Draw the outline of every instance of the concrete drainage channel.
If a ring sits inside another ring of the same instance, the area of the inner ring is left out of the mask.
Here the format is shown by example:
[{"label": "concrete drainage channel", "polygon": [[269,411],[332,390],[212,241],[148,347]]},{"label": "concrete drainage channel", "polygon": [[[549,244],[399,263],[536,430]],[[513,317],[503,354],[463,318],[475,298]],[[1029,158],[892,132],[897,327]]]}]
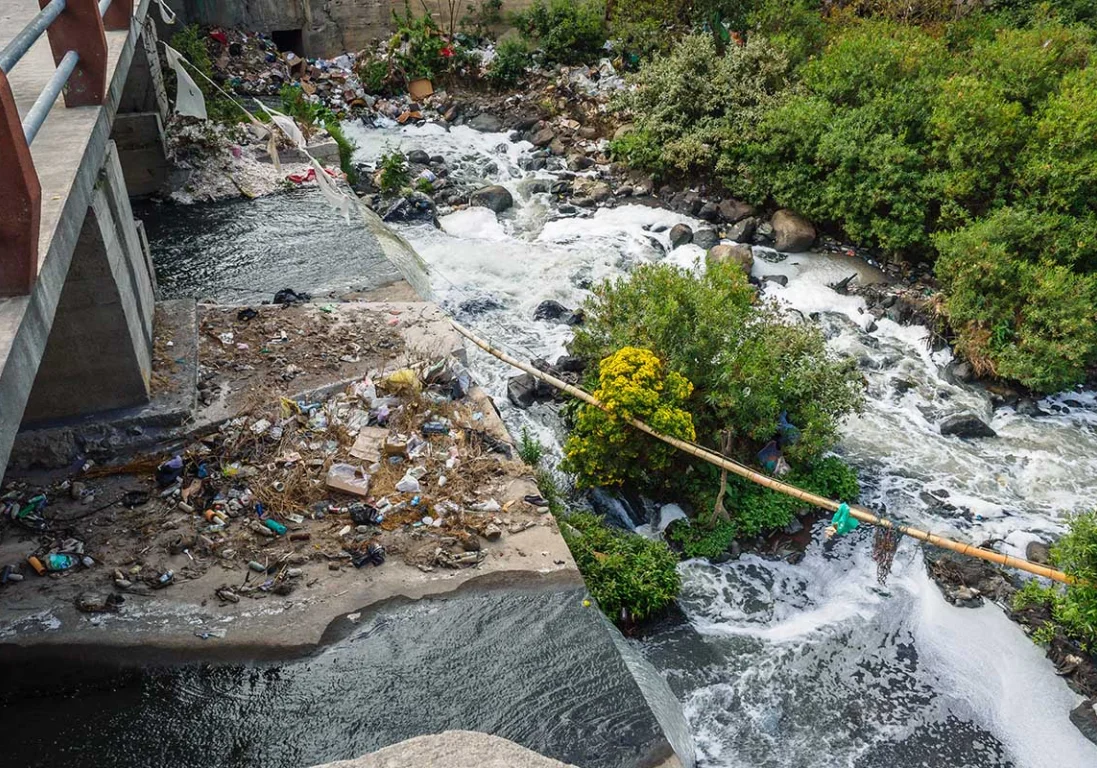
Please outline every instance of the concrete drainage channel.
[{"label": "concrete drainage channel", "polygon": [[[83,766],[286,766],[295,768],[356,757],[425,734],[451,731],[487,732],[566,764],[582,768],[693,765],[692,745],[680,706],[664,681],[633,652],[595,607],[583,604],[588,595],[550,515],[506,507],[502,539],[481,542],[484,556],[475,568],[426,567],[392,554],[382,567],[359,570],[344,566],[334,574],[322,562],[305,562],[299,583],[310,582],[290,595],[218,605],[219,582],[240,581],[240,563],[194,573],[162,591],[123,588],[126,601],[118,614],[82,614],[76,607],[88,589],[109,589],[110,574],[125,559],[119,555],[108,566],[104,535],[84,530],[97,565],[43,580],[28,571],[26,580],[0,590],[0,714],[6,722],[5,755],[13,764],[47,765],[74,758]],[[15,455],[28,463],[63,463],[73,458],[68,452],[95,445],[101,453],[122,444],[132,447],[172,439],[179,444],[243,410],[265,369],[231,350],[245,337],[242,323],[289,323],[292,328],[370,328],[373,339],[396,327],[401,337],[388,354],[405,360],[418,354],[464,358],[442,315],[429,303],[347,303],[292,308],[258,307],[258,315],[247,321],[240,307],[171,305],[187,322],[172,325],[176,339],[167,358],[178,380],[215,369],[215,397],[170,397],[172,409],[193,411],[160,424],[146,412],[115,414],[120,420],[110,427],[87,419],[26,434]],[[302,399],[302,393],[327,398],[331,382],[361,379],[369,364],[366,354],[336,370],[306,370],[269,395]],[[120,539],[135,534],[147,548],[163,544],[152,531],[180,515],[169,503],[142,518],[125,517],[135,510],[110,509],[98,525]],[[479,745],[459,736],[426,743],[435,755],[474,754]],[[0,545],[3,562],[24,560],[34,536],[11,534]],[[299,556],[319,548],[342,522],[305,520],[304,526],[328,526],[294,548]],[[473,387],[469,403],[503,438],[510,439],[482,392]],[[522,475],[529,470],[507,469],[506,490],[518,501],[536,491]],[[81,499],[55,500],[46,511],[67,519],[66,503],[79,513]],[[312,354],[324,348],[316,332],[307,333]],[[108,500],[116,489],[106,478],[98,490]],[[178,574],[190,566],[176,553],[172,564]],[[184,365],[169,358],[184,354],[198,357]],[[234,345],[217,339],[235,329]],[[197,329],[199,343],[181,343]]]}]

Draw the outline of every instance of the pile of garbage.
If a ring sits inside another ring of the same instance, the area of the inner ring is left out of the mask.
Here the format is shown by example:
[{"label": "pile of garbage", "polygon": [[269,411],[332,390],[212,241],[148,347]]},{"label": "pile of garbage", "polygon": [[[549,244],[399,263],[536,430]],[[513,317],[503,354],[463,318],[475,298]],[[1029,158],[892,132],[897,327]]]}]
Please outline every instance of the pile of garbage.
[{"label": "pile of garbage", "polygon": [[[308,563],[326,562],[329,570],[377,568],[394,555],[422,570],[474,567],[488,557],[483,544],[538,524],[545,502],[534,495],[499,503],[509,483],[526,472],[509,443],[493,434],[479,405],[485,401],[469,397],[471,377],[459,363],[449,359],[366,377],[330,397],[310,402],[287,399],[229,420],[168,458],[144,458],[116,467],[86,465],[74,479],[45,490],[21,485],[4,496],[4,518],[32,534],[39,543],[26,561],[39,574],[59,577],[86,569],[105,570],[118,593],[144,594],[204,575],[213,566],[242,573],[240,579],[210,587],[222,603],[291,593],[304,581]],[[99,480],[131,485],[139,478],[145,485],[139,490],[112,491],[109,503],[96,505],[91,484]],[[83,520],[102,551],[95,553],[74,532],[77,520]],[[111,515],[114,527],[90,519],[97,511],[128,509],[131,516]],[[18,565],[3,569],[4,583],[22,578]],[[117,610],[119,601],[87,600],[106,610]],[[128,533],[137,541],[120,542]]]}]

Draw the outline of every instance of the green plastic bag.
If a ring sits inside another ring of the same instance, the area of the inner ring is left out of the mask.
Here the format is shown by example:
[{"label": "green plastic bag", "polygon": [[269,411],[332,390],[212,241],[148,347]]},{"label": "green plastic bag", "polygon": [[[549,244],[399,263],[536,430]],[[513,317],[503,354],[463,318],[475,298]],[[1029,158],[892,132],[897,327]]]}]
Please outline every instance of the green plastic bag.
[{"label": "green plastic bag", "polygon": [[844,535],[852,531],[858,527],[859,523],[856,519],[851,516],[849,506],[843,502],[832,517],[831,524],[834,528],[837,535]]}]

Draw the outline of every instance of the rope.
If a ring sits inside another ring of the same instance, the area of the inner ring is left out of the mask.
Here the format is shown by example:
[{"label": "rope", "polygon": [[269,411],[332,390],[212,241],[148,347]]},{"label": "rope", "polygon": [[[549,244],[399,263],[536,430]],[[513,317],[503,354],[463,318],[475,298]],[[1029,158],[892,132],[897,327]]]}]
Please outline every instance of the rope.
[{"label": "rope", "polygon": [[[816,507],[836,512],[845,505],[774,479],[700,445],[664,435],[637,419],[623,418],[585,391],[541,371],[496,348],[454,320],[450,320],[454,329],[478,347],[499,359],[555,387],[628,423],[635,428],[682,451],[772,490],[804,501]],[[856,520],[880,527],[893,529],[901,534],[956,553],[1027,572],[1066,584],[1075,584],[1075,579],[1064,572],[1022,559],[956,541],[879,517],[862,506],[848,504],[848,514]]]}]

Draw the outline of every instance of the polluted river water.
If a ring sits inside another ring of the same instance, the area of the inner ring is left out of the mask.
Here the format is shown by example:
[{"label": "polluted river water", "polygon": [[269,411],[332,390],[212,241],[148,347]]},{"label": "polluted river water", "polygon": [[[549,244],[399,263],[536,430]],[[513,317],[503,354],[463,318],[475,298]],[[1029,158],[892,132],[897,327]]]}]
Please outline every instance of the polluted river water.
[{"label": "polluted river water", "polygon": [[[1070,724],[1066,714],[1081,701],[1054,673],[1053,666],[997,605],[967,610],[947,604],[929,579],[917,542],[902,540],[887,586],[878,585],[867,530],[827,545],[818,529],[803,561],[796,566],[748,555],[720,566],[700,561],[682,563],[684,621],[669,621],[632,644],[664,674],[684,707],[701,766],[997,766],[1079,768],[1097,766],[1097,748]],[[927,329],[882,319],[867,333],[862,299],[837,294],[828,284],[871,268],[846,257],[809,254],[783,255],[757,248],[754,275],[785,274],[788,286],[766,281],[766,295],[820,321],[834,351],[855,357],[867,380],[867,409],[846,422],[838,452],[859,469],[865,504],[914,525],[979,542],[994,538],[1002,551],[1023,557],[1027,542],[1063,531],[1063,515],[1097,505],[1097,400],[1092,392],[1070,393],[1040,402],[1047,416],[1024,416],[1007,407],[994,410],[986,393],[949,377],[949,351],[930,349]],[[441,216],[441,230],[424,223],[396,227],[428,264],[435,298],[457,318],[518,357],[554,359],[565,352],[570,328],[532,320],[535,306],[549,298],[575,308],[598,281],[627,273],[635,265],[666,260],[691,268],[704,253],[693,245],[671,250],[666,229],[682,221],[698,228],[701,223],[658,208],[627,204],[574,216],[558,214],[548,194],[530,193],[529,176],[551,178],[551,172],[526,173],[518,162],[531,145],[463,128],[427,127],[348,128],[363,162],[374,163],[383,151],[420,149],[445,157],[451,173],[462,180],[502,184],[512,192],[516,206],[500,215],[478,207]],[[520,411],[505,401],[510,367],[478,351],[471,356],[476,374],[495,398],[513,432],[526,429],[559,453],[559,420],[548,405]],[[939,421],[957,412],[972,412],[988,421],[999,437],[971,442],[940,435]]]},{"label": "polluted river water", "polygon": [[[1066,717],[1079,702],[1037,647],[994,605],[965,610],[946,603],[928,576],[916,542],[902,540],[888,584],[878,584],[867,529],[825,544],[820,525],[798,566],[747,555],[729,563],[684,562],[681,614],[661,622],[640,639],[615,639],[638,679],[657,671],[674,695],[659,706],[684,716],[689,733],[671,739],[703,767],[788,766],[886,768],[927,765],[1093,768],[1097,750]],[[868,386],[867,409],[846,422],[838,452],[859,470],[865,504],[915,526],[979,542],[994,538],[1002,551],[1023,557],[1027,543],[1062,531],[1064,514],[1097,505],[1097,396],[1084,392],[1045,399],[1036,418],[992,406],[986,394],[948,376],[949,352],[929,348],[926,329],[882,320],[866,332],[862,300],[832,291],[828,284],[870,267],[843,257],[808,254],[784,255],[756,248],[754,275],[787,275],[787,287],[766,281],[765,294],[821,324],[835,352],[856,358]],[[432,298],[459,320],[521,359],[563,355],[571,328],[532,320],[535,307],[547,298],[578,307],[594,283],[664,259],[694,269],[704,251],[692,245],[670,250],[667,228],[690,219],[661,209],[632,204],[566,215],[528,179],[554,176],[523,171],[518,163],[532,146],[462,128],[345,125],[361,162],[374,163],[383,151],[420,149],[445,157],[452,176],[470,183],[500,183],[512,192],[516,205],[501,215],[476,207],[442,215],[440,229],[426,223],[393,226],[425,261]],[[194,749],[194,759],[176,759],[172,765],[301,765],[318,756],[336,757],[316,744],[378,727],[384,718],[369,718],[419,676],[411,666],[393,678],[357,661],[360,653],[383,665],[393,663],[391,634],[407,611],[435,610],[443,631],[454,618],[429,600],[419,608],[384,609],[358,633],[301,668],[148,674],[132,690],[140,702],[117,703],[70,727],[69,736],[103,732],[155,745],[129,755],[153,764],[167,750]],[[305,224],[299,211],[317,196],[276,194],[262,203],[263,223],[241,226],[234,217],[257,215],[256,201],[191,208],[205,232],[174,225],[149,228],[161,283],[175,293],[251,302],[285,286],[323,295],[388,281],[392,269],[349,248],[342,219],[314,211]],[[562,694],[559,680],[543,679],[507,691],[504,700],[536,698],[547,719],[588,718],[605,740],[596,746],[627,754],[646,738],[629,710],[613,714],[614,699],[583,690]],[[622,764],[577,742],[579,729],[506,721],[459,698],[483,696],[485,691],[458,684],[447,704],[466,715],[460,725],[498,733],[582,766]],[[469,362],[515,434],[526,428],[558,457],[562,427],[553,407],[512,408],[505,397],[510,367],[473,349]],[[939,422],[955,412],[972,412],[988,421],[998,438],[968,441],[940,435]],[[350,740],[361,752],[402,734],[453,726],[460,718],[434,718]],[[29,754],[68,756],[44,736],[27,741],[21,764],[37,764]],[[126,709],[148,715],[143,735],[110,720]],[[374,694],[352,692],[336,679],[343,673],[378,682]],[[200,734],[229,728],[237,717],[247,725],[221,747]],[[294,247],[304,227],[323,246],[303,259]],[[560,696],[590,697],[590,706],[571,712],[560,710]],[[339,701],[338,714],[315,709],[316,694]],[[200,724],[186,733],[163,725],[191,716]],[[296,748],[262,748],[274,736]],[[208,696],[227,697],[227,704],[203,707]],[[637,525],[619,504],[620,524]],[[203,255],[204,243],[216,243],[217,255]],[[13,731],[35,732],[29,720]]]}]

